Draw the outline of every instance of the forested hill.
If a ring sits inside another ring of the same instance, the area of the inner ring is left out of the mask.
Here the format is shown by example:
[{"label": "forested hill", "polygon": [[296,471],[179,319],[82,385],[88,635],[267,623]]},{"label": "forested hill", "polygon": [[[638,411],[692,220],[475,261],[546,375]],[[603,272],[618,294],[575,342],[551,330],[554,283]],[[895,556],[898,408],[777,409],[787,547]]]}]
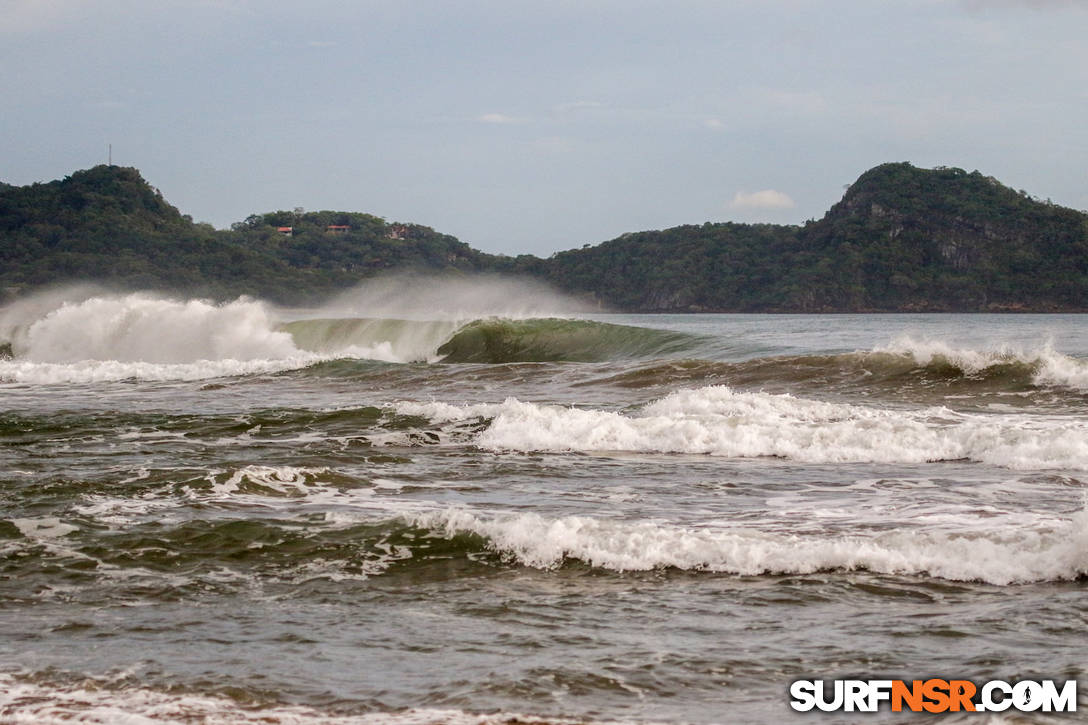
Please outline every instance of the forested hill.
[{"label": "forested hill", "polygon": [[794,263],[804,288],[813,289],[818,297],[793,296],[801,306],[826,304],[837,309],[946,310],[1088,309],[1088,214],[1037,200],[976,171],[969,173],[957,168],[918,169],[906,163],[880,165],[862,175],[822,220],[807,226],[798,233],[799,252]]},{"label": "forested hill", "polygon": [[254,215],[222,232],[206,224],[195,224],[171,205],[132,168],[101,166],[75,173],[62,180],[22,187],[0,184],[0,287],[8,298],[36,287],[73,281],[94,281],[122,288],[164,290],[223,298],[246,294],[288,304],[313,303],[385,270],[409,268],[437,271],[482,271],[491,267],[493,259],[454,238],[415,224],[391,224],[369,214],[303,210]]},{"label": "forested hill", "polygon": [[99,166],[53,182],[21,187],[0,184],[0,286],[7,297],[44,285],[92,280],[127,288],[163,289],[225,298],[245,293],[285,303],[310,303],[383,271],[408,269],[455,273],[500,272],[533,276],[611,309],[635,311],[891,311],[1088,310],[1088,215],[1034,199],[979,173],[947,168],[927,170],[898,163],[881,165],[863,174],[821,220],[798,226],[710,223],[628,234],[609,242],[556,254],[549,258],[491,256],[422,225],[389,222],[365,213],[296,210],[256,214],[222,232],[183,216],[132,168]]},{"label": "forested hill", "polygon": [[136,169],[99,166],[57,181],[23,187],[0,185],[0,282],[9,296],[23,290],[56,283],[91,280],[137,288],[171,288],[208,293],[252,293],[260,288],[252,273],[259,271],[265,279],[286,281],[293,273],[284,265],[231,242],[209,226],[193,224],[142,179]]},{"label": "forested hill", "polygon": [[1088,214],[1036,200],[979,173],[952,168],[919,169],[905,162],[881,165],[863,174],[822,219],[800,226],[707,224],[625,235],[595,247],[562,252],[532,269],[563,289],[593,294],[605,304],[645,311],[897,311],[1088,310]]}]

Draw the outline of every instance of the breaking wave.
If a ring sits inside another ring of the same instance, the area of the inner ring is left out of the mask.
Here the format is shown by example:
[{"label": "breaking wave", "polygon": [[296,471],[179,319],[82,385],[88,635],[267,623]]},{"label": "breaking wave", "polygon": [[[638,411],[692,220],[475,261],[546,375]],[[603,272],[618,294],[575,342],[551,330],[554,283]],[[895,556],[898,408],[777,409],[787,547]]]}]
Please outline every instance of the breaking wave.
[{"label": "breaking wave", "polygon": [[477,446],[495,451],[628,452],[705,454],[738,458],[775,457],[811,463],[917,463],[966,459],[1014,469],[1063,469],[1088,470],[1088,424],[1080,418],[960,413],[941,407],[912,410],[876,408],[803,399],[787,394],[739,392],[723,385],[676,391],[633,414],[531,403],[511,398],[500,404],[455,406],[443,403],[399,403],[397,412],[424,416],[436,422],[486,418],[492,421],[474,440]]},{"label": "breaking wave", "polygon": [[[358,360],[396,363],[624,362],[584,382],[634,388],[719,382],[745,388],[818,386],[847,391],[936,392],[941,394],[1028,393],[1040,390],[1088,393],[1088,361],[1059,353],[1049,344],[1033,349],[974,350],[953,347],[943,342],[900,338],[885,346],[858,352],[723,360],[716,342],[698,335],[590,320],[542,316],[507,318],[501,310],[464,317],[435,310],[434,316],[408,319],[369,315],[366,309],[342,307],[314,311],[300,320],[301,311],[282,311],[247,297],[219,304],[203,300],[176,300],[145,293],[111,294],[98,292],[72,298],[29,298],[0,311],[0,381],[32,383],[87,383],[129,379],[186,380],[298,370],[333,360]],[[382,315],[391,305],[386,301],[371,312]]]},{"label": "breaking wave", "polygon": [[201,361],[286,359],[300,354],[288,333],[277,330],[269,309],[263,304],[243,299],[219,305],[200,300],[177,301],[144,294],[95,297],[77,302],[65,302],[39,317],[11,325],[9,335],[12,354],[16,359],[40,363],[66,364],[84,361],[133,362],[156,364],[186,364]]},{"label": "breaking wave", "polygon": [[1048,344],[1033,350],[998,349],[985,351],[954,348],[942,342],[931,341],[921,342],[901,337],[891,344],[870,350],[836,354],[762,357],[737,362],[706,360],[673,360],[653,363],[610,375],[594,381],[619,387],[638,388],[672,384],[720,381],[736,386],[752,387],[802,385],[818,385],[840,389],[927,391],[944,394],[1024,393],[1042,389],[1062,389],[1077,393],[1088,392],[1088,361],[1059,353]]},{"label": "breaking wave", "polygon": [[297,320],[280,325],[278,329],[288,333],[292,341],[299,349],[329,357],[346,357],[393,362],[435,362],[442,357],[435,351],[464,324],[451,320],[420,321],[395,319],[347,318]]},{"label": "breaking wave", "polygon": [[293,370],[327,360],[347,358],[391,362],[459,362],[490,363],[557,361],[594,361],[672,353],[692,343],[692,336],[655,330],[574,319],[534,318],[517,320],[496,318],[415,320],[367,318],[319,318],[281,322],[273,310],[261,302],[242,298],[222,305],[202,300],[179,301],[136,292],[128,295],[101,295],[75,301],[58,301],[54,306],[24,305],[7,309],[0,318],[0,339],[6,342],[8,357],[0,362],[0,380],[31,383],[92,382],[127,379],[181,380]]},{"label": "breaking wave", "polygon": [[909,360],[919,367],[953,377],[962,377],[979,380],[995,380],[1022,384],[1062,386],[1088,392],[1088,361],[1067,356],[1054,350],[1052,344],[1048,343],[1034,350],[1028,350],[1007,346],[983,351],[953,347],[944,342],[916,340],[908,336],[898,338],[890,344],[871,353],[871,357],[878,359],[882,356]]},{"label": "breaking wave", "polygon": [[0,380],[30,383],[86,383],[130,379],[159,380],[186,380],[270,372],[307,366],[321,357],[299,349],[287,332],[278,329],[271,310],[264,304],[243,298],[220,305],[201,300],[178,301],[141,293],[123,295],[99,295],[77,300],[30,300],[7,308],[0,317],[0,336],[6,339],[11,357],[0,361]]},{"label": "breaking wave", "polygon": [[[29,578],[41,569],[71,568],[73,575],[85,579],[91,562],[94,577],[115,582],[121,596],[158,572],[172,573],[161,585],[178,593],[258,588],[266,593],[282,588],[284,594],[320,581],[342,582],[404,573],[414,578],[427,577],[426,569],[437,564],[447,574],[452,559],[468,567],[520,566],[548,570],[574,564],[615,572],[670,570],[752,576],[802,575],[826,571],[860,571],[893,576],[923,576],[955,581],[978,581],[1000,586],[1043,581],[1067,581],[1088,577],[1088,509],[1065,516],[1045,516],[1026,524],[986,518],[960,528],[920,528],[908,518],[893,526],[853,533],[792,531],[788,524],[764,526],[709,524],[685,525],[661,521],[572,515],[551,517],[532,512],[480,512],[453,507],[407,512],[384,519],[380,511],[343,507],[326,513],[322,523],[265,519],[173,522],[151,528],[130,525],[109,534],[107,547],[76,526],[53,520],[21,520],[14,526],[20,538],[8,538],[6,554],[22,548],[16,566]],[[239,489],[235,495],[258,496],[256,489]]]},{"label": "breaking wave", "polygon": [[282,325],[301,349],[324,354],[399,362],[485,363],[490,364],[525,362],[593,362],[671,354],[691,347],[696,337],[652,329],[574,319],[543,318],[513,319],[488,318],[468,321],[425,321],[390,319],[318,319],[294,321]]},{"label": "breaking wave", "polygon": [[998,530],[965,534],[901,529],[868,536],[804,536],[742,528],[728,529],[683,527],[674,525],[572,516],[551,519],[527,513],[483,517],[466,511],[448,510],[418,516],[413,523],[439,532],[450,538],[470,533],[484,538],[488,548],[528,567],[555,568],[570,560],[613,571],[635,571],[669,568],[750,576],[761,575],[806,574],[822,571],[864,571],[893,575],[924,575],[955,581],[981,581],[995,585],[1075,579],[1088,575],[1088,511],[1082,510],[1069,519],[1047,527]]},{"label": "breaking wave", "polygon": [[592,362],[676,354],[691,349],[697,339],[689,335],[651,329],[584,320],[555,319],[551,318],[515,321],[494,319],[474,321],[462,328],[437,350],[444,362],[500,363],[564,361]]}]

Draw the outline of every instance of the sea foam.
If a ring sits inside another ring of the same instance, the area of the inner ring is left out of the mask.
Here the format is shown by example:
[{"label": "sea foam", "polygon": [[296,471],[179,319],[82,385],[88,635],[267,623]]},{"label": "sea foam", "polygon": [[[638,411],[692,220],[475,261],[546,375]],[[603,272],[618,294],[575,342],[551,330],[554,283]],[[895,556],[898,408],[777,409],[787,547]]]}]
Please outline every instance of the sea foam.
[{"label": "sea foam", "polygon": [[442,403],[398,403],[398,412],[426,416],[439,423],[478,417],[491,418],[491,424],[474,439],[477,446],[494,451],[611,451],[702,454],[738,458],[775,457],[811,463],[917,463],[947,460],[970,460],[1015,469],[1063,469],[1088,470],[1088,425],[1083,420],[1063,417],[963,414],[945,408],[907,409],[878,408],[810,400],[787,395],[735,391],[722,385],[674,392],[633,414],[531,403],[511,398],[500,404],[453,406]]},{"label": "sea foam", "polygon": [[244,298],[218,305],[204,300],[179,301],[142,293],[102,294],[81,299],[19,304],[4,310],[0,327],[10,342],[14,359],[0,361],[0,380],[38,384],[65,383],[92,383],[131,379],[156,380],[186,380],[280,371],[310,365],[324,358],[297,348],[289,334],[276,329],[276,322],[266,304]]},{"label": "sea foam", "polygon": [[[365,317],[325,317],[345,312],[342,301],[323,310],[309,311],[322,317],[287,320],[279,318],[293,314],[245,297],[221,304],[199,299],[178,300],[147,293],[116,294],[81,290],[69,299],[62,294],[44,294],[16,302],[0,311],[0,343],[10,347],[10,359],[0,359],[0,381],[36,384],[106,382],[120,380],[185,380],[278,372],[306,367],[322,361],[347,358],[397,363],[438,361],[446,356],[437,350],[462,330],[484,323],[478,316],[459,317],[435,307],[433,319],[398,319],[379,316],[391,300],[366,298],[375,307],[354,312]],[[584,321],[534,320],[511,323],[505,317],[492,319],[493,312],[483,316],[489,325],[508,325],[503,334],[536,352],[536,347],[558,346],[560,356],[573,340],[593,349],[601,336],[657,333]],[[494,297],[498,290],[508,297],[510,290],[493,280],[483,285],[483,291],[492,293],[474,302],[498,305]],[[414,291],[397,287],[406,314],[416,308],[406,303]],[[421,296],[429,300],[446,286],[439,285]],[[470,341],[482,345],[490,340],[489,333]],[[544,332],[566,324],[574,329],[551,330],[551,338]],[[486,357],[487,350],[471,350]]]},{"label": "sea foam", "polygon": [[937,363],[957,368],[970,377],[999,366],[1022,365],[1030,369],[1032,381],[1037,385],[1066,387],[1078,390],[1088,390],[1088,361],[1068,356],[1055,350],[1051,341],[1032,349],[1007,344],[988,349],[979,349],[956,347],[943,341],[918,339],[908,336],[900,336],[887,345],[873,349],[874,353],[885,353],[910,357],[918,366],[927,366]]},{"label": "sea foam", "polygon": [[31,323],[11,340],[15,357],[32,362],[69,363],[91,360],[100,361],[162,363],[189,363],[212,360],[244,361],[289,358],[300,354],[289,334],[275,330],[268,309],[261,303],[243,299],[220,305],[200,300],[177,301],[144,294],[97,297],[74,303],[67,302]]},{"label": "sea foam", "polygon": [[866,571],[894,575],[926,575],[956,581],[981,581],[996,585],[1074,579],[1088,574],[1088,511],[1082,511],[1053,525],[1009,527],[965,533],[901,528],[872,535],[800,535],[749,528],[688,527],[665,523],[573,516],[550,518],[533,513],[514,513],[482,516],[465,510],[452,509],[417,515],[411,523],[440,532],[446,538],[469,532],[486,538],[491,548],[526,566],[553,569],[569,559],[613,571],[636,571],[662,568],[729,573],[748,576],[771,574],[807,574],[820,571]]},{"label": "sea foam", "polygon": [[[6,723],[123,723],[127,725],[163,725],[199,722],[210,725],[255,723],[285,725],[499,725],[514,723],[548,725],[575,725],[586,720],[543,718],[509,712],[478,714],[452,709],[416,708],[398,711],[341,715],[303,705],[271,704],[258,707],[240,703],[236,698],[213,694],[198,694],[179,691],[163,691],[122,684],[113,685],[108,680],[85,678],[73,684],[49,684],[39,676],[29,677],[0,673],[0,710]],[[595,721],[602,725],[623,725],[616,721]]]}]

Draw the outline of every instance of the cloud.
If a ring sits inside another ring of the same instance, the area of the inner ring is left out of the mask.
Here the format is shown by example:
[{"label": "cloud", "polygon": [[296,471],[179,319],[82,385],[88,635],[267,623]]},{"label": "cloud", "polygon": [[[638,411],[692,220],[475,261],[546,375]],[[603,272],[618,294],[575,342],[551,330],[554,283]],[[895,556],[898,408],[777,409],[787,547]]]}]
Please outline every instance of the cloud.
[{"label": "cloud", "polygon": [[770,189],[751,193],[743,192],[737,192],[729,206],[735,209],[754,209],[777,210],[794,208],[796,202],[789,196],[782,192]]},{"label": "cloud", "polygon": [[497,124],[506,124],[515,123],[519,120],[515,117],[499,113],[486,113],[477,117],[477,120],[484,123]]},{"label": "cloud", "polygon": [[711,118],[703,121],[703,126],[708,129],[713,130],[722,130],[725,128],[725,124],[721,120],[717,118]]}]

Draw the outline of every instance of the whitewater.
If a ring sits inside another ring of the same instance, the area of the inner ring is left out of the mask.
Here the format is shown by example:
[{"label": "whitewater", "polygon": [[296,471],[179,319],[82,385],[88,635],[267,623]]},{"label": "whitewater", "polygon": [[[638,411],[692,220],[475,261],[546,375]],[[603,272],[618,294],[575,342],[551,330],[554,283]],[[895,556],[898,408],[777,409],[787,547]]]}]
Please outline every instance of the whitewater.
[{"label": "whitewater", "polygon": [[[788,684],[798,678],[1079,679],[1085,693],[1083,592],[1088,570],[1088,329],[1079,315],[611,315],[513,281],[389,278],[312,309],[284,309],[250,297],[217,302],[151,293],[68,288],[21,299],[0,310],[0,655],[0,722],[691,723],[802,721],[788,706]],[[912,721],[886,711],[874,721]]]}]

